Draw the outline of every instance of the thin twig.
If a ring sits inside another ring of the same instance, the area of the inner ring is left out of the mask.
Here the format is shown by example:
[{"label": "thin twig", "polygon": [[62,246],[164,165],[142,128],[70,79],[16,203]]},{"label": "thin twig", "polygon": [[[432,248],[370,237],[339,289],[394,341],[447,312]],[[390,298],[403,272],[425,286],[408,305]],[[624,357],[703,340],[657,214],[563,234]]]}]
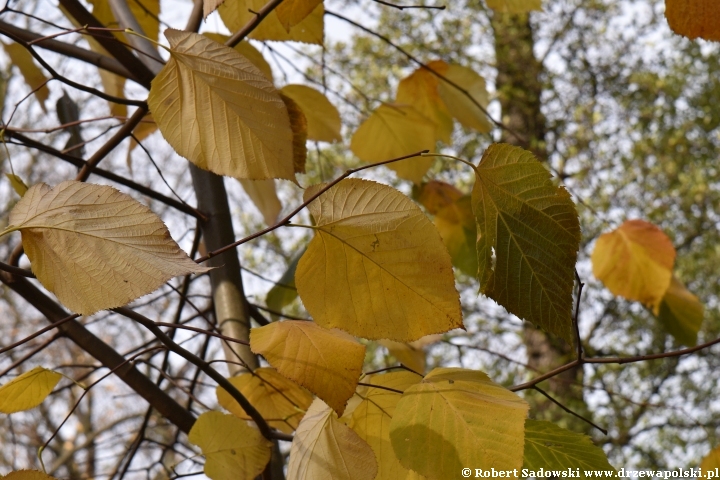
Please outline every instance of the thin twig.
[{"label": "thin twig", "polygon": [[404,391],[384,386],[367,383],[362,382],[358,382],[358,385],[374,388],[381,389],[393,392],[395,393],[404,394]]},{"label": "thin twig", "polygon": [[401,10],[410,9],[424,9],[445,10],[447,6],[435,6],[415,5],[411,5],[407,6],[399,5],[387,2],[383,0],[372,0],[375,2],[387,6]]},{"label": "thin twig", "polygon": [[8,346],[4,347],[0,349],[0,355],[15,348],[39,336],[48,331],[58,327],[66,323],[79,317],[79,314],[72,314],[53,323],[14,343]]},{"label": "thin twig", "polygon": [[574,315],[572,320],[574,329],[576,344],[576,351],[577,359],[581,365],[583,362],[583,349],[579,329],[579,310],[582,292],[583,290],[584,284],[581,280],[576,269],[575,272],[575,277],[578,284],[578,288]]},{"label": "thin twig", "polygon": [[607,435],[607,430],[600,427],[588,419],[571,410],[562,404],[547,393],[543,390],[536,386],[531,387],[543,395],[562,409],[568,413],[582,420],[600,431],[605,435]]}]

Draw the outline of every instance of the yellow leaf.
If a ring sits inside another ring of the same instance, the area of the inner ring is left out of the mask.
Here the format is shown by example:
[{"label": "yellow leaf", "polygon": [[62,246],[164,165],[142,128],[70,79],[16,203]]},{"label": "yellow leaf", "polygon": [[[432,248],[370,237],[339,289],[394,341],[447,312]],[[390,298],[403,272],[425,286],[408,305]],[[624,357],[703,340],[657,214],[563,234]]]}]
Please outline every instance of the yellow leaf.
[{"label": "yellow leaf", "polygon": [[305,165],[307,157],[307,150],[306,145],[307,139],[308,125],[307,120],[303,112],[295,101],[281,92],[280,96],[287,109],[289,117],[291,128],[293,135],[293,167],[295,173],[305,173]]},{"label": "yellow leaf", "polygon": [[323,0],[286,0],[278,6],[275,11],[279,21],[288,33],[290,32],[291,28],[297,25],[314,11],[317,7],[323,3]]},{"label": "yellow leaf", "polygon": [[5,174],[9,181],[14,191],[21,197],[27,192],[28,188],[22,179],[18,176],[14,174],[7,173]]},{"label": "yellow leaf", "polygon": [[702,472],[714,471],[715,469],[720,468],[720,447],[716,447],[716,448],[709,452],[707,456],[702,460],[700,466],[699,466],[702,470]]},{"label": "yellow leaf", "polygon": [[274,180],[239,180],[242,186],[248,196],[258,209],[263,216],[265,223],[269,226],[275,223],[279,214],[282,209],[282,205],[277,195],[276,188]]},{"label": "yellow leaf", "polygon": [[188,439],[191,443],[200,447],[206,459],[204,471],[207,476],[214,480],[252,480],[263,471],[270,459],[272,443],[264,438],[257,429],[237,417],[214,411],[210,411],[199,416],[188,435]]},{"label": "yellow leaf", "polygon": [[[348,424],[358,435],[362,439],[368,443],[373,450],[378,463],[378,474],[375,480],[396,480],[408,478],[413,473],[402,466],[392,450],[389,433],[390,423],[398,403],[401,397],[400,393],[381,388],[375,388],[364,385],[358,388],[358,396],[360,400],[349,419]],[[419,383],[423,378],[406,370],[378,375],[372,375],[363,379],[363,383],[376,385],[401,391]]]},{"label": "yellow leaf", "polygon": [[641,220],[630,220],[623,223],[618,229],[600,236],[597,241],[591,257],[595,277],[602,281],[612,293],[647,305],[657,313],[661,301],[670,284],[676,252],[670,240],[657,226]]},{"label": "yellow leaf", "polygon": [[348,400],[354,393],[361,373],[365,354],[365,347],[343,332],[324,329],[312,322],[302,321],[281,321],[251,330],[250,338],[251,348],[254,353],[263,355],[267,361],[283,375],[311,391],[327,403],[338,415],[342,415]]},{"label": "yellow leaf", "polygon": [[572,344],[573,336],[571,316],[575,266],[580,238],[580,230],[577,212],[568,192],[552,183],[548,171],[531,153],[521,148],[505,144],[493,144],[486,150],[476,171],[476,180],[472,193],[472,208],[477,221],[477,247],[478,275],[481,291],[517,316],[534,324]]},{"label": "yellow leaf", "polygon": [[226,0],[203,0],[203,17],[206,18],[222,4]]},{"label": "yellow leaf", "polygon": [[520,14],[535,10],[542,10],[542,4],[541,0],[487,0],[488,7],[498,12],[503,13]]},{"label": "yellow leaf", "polygon": [[31,90],[35,90],[34,94],[44,112],[47,112],[45,105],[50,93],[46,83],[49,79],[44,74],[40,68],[36,65],[32,56],[23,46],[17,43],[6,44],[0,41],[12,64],[17,66],[26,83]]},{"label": "yellow leaf", "polygon": [[24,250],[31,262],[32,269],[39,281],[72,311],[85,315],[120,306],[153,291],[175,276],[206,272],[208,268],[197,265],[179,247],[172,239],[165,225],[149,208],[111,187],[72,181],[66,181],[53,188],[43,183],[32,186],[14,207],[10,215],[8,231],[21,230]]},{"label": "yellow leaf", "polygon": [[[271,12],[248,37],[258,40],[293,41],[323,45],[324,8],[321,2],[311,13],[288,32],[279,20],[276,12]],[[217,9],[228,30],[236,31],[245,26],[255,15],[250,11],[258,12],[266,4],[266,0],[227,0]]]},{"label": "yellow leaf", "polygon": [[46,474],[40,471],[30,470],[22,470],[18,471],[11,472],[4,476],[0,476],[1,480],[57,480],[56,478]]},{"label": "yellow leaf", "polygon": [[[462,326],[462,315],[449,256],[438,233],[424,213],[406,196],[391,187],[360,179],[346,179],[324,193],[308,207],[315,221],[316,234],[298,265],[295,278],[298,292],[305,306],[318,324],[327,328],[340,328],[354,335],[370,339],[386,338],[408,342],[433,333],[442,333]],[[306,199],[323,187],[316,185],[305,190]]]},{"label": "yellow leaf", "polygon": [[[363,122],[352,137],[350,147],[354,154],[364,161],[369,163],[387,160],[414,153],[423,150],[432,150],[435,145],[435,124],[409,105],[396,105],[384,104],[374,111],[370,117]],[[422,178],[434,161],[433,157],[416,157],[386,165],[397,173],[399,177],[419,184]]]},{"label": "yellow leaf", "polygon": [[[273,82],[273,75],[271,67],[264,58],[260,51],[257,50],[252,44],[247,41],[241,41],[233,48],[236,50],[260,70],[267,78],[271,82]],[[217,33],[204,32],[203,35],[220,44],[223,44],[231,37]]]},{"label": "yellow leaf", "polygon": [[444,182],[432,180],[422,184],[417,195],[417,201],[426,208],[430,214],[435,215],[441,210],[455,202],[463,196],[463,193],[454,186]]},{"label": "yellow leaf", "polygon": [[437,342],[442,338],[441,335],[430,335],[409,343],[405,343],[388,340],[379,340],[378,343],[388,349],[388,353],[395,357],[395,359],[404,365],[419,373],[424,374],[426,369],[426,354],[424,347]]},{"label": "yellow leaf", "polygon": [[317,398],[310,407],[298,428],[292,443],[288,468],[288,480],[374,480],[379,469],[372,448],[352,430],[338,420],[332,409]]},{"label": "yellow leaf", "polygon": [[669,26],[675,33],[694,39],[699,37],[707,40],[720,41],[720,4],[715,0],[665,0],[665,13]]},{"label": "yellow leaf", "polygon": [[673,337],[680,343],[691,346],[695,345],[697,341],[697,334],[702,324],[704,313],[704,306],[677,278],[673,276],[670,284],[659,306],[659,311],[656,313],[660,322]]},{"label": "yellow leaf", "polygon": [[26,410],[36,407],[49,395],[62,377],[59,373],[41,367],[37,367],[17,377],[4,385],[0,387],[0,412],[8,414]]},{"label": "yellow leaf", "polygon": [[486,115],[476,104],[486,108],[489,102],[485,81],[482,77],[469,68],[457,65],[450,65],[442,75],[448,80],[465,90],[471,98],[453,85],[441,80],[439,84],[439,93],[450,113],[465,127],[474,129],[482,133],[489,132],[492,128],[492,124]]},{"label": "yellow leaf", "polygon": [[[286,433],[292,433],[300,421],[304,412],[312,402],[312,396],[306,391],[281,375],[273,368],[264,367],[256,369],[253,373],[245,373],[228,380],[239,390],[267,421],[269,425]],[[219,404],[239,418],[249,420],[250,418],[236,401],[222,387],[217,387],[216,392]]]},{"label": "yellow leaf", "polygon": [[341,119],[338,111],[323,94],[312,88],[302,85],[287,85],[279,91],[285,95],[293,99],[299,106],[307,118],[308,128],[308,139],[316,141],[333,142],[342,140],[341,133]]},{"label": "yellow leaf", "polygon": [[236,51],[198,34],[169,29],[164,32],[171,46],[171,57],[152,83],[148,104],[162,134],[176,151],[199,167],[218,174],[248,179],[284,178],[295,181],[293,159],[293,135],[287,110],[284,103],[272,85],[258,69]]},{"label": "yellow leaf", "polygon": [[517,395],[493,382],[483,372],[454,368],[437,368],[426,376],[421,383],[407,388],[397,404],[390,425],[390,437],[393,449],[402,465],[430,478],[456,478],[461,469],[471,465],[475,468],[509,470],[522,467],[524,442],[524,425],[529,405]]},{"label": "yellow leaf", "polygon": [[[433,122],[436,127],[436,138],[446,143],[450,144],[453,127],[453,122],[451,114],[439,94],[439,77],[422,66],[399,83],[396,98],[398,104],[412,105],[418,112]],[[448,69],[448,65],[443,61],[435,61],[428,64],[429,68],[441,74]]]}]

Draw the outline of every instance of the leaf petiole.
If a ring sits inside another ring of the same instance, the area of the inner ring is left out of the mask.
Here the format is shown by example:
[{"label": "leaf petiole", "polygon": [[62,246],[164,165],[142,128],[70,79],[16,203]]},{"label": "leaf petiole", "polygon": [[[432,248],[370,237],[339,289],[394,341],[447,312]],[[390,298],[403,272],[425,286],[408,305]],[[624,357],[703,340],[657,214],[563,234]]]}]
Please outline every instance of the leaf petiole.
[{"label": "leaf petiole", "polygon": [[420,156],[425,157],[437,157],[446,158],[458,161],[471,167],[474,172],[478,173],[477,167],[472,163],[466,160],[454,156],[443,154],[430,152],[420,153]]}]

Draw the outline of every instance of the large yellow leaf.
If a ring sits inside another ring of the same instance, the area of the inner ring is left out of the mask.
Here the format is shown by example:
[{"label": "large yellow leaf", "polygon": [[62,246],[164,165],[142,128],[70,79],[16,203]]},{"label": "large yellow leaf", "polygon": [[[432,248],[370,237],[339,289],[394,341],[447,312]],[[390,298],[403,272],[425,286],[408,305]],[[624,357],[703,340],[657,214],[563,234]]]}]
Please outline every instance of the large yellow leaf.
[{"label": "large yellow leaf", "polygon": [[279,214],[282,209],[282,204],[278,197],[274,180],[269,179],[267,180],[240,180],[243,189],[262,215],[266,224],[269,226],[275,223]]},{"label": "large yellow leaf", "polygon": [[295,181],[293,158],[293,135],[287,110],[284,103],[272,85],[254,65],[236,51],[198,34],[169,29],[164,32],[171,46],[171,57],[152,83],[148,102],[154,118],[165,138],[178,153],[200,167],[218,174],[248,179],[283,178]]},{"label": "large yellow leaf", "polygon": [[215,411],[209,411],[199,416],[188,435],[188,439],[191,443],[200,447],[206,459],[204,471],[207,476],[214,480],[252,480],[261,473],[270,459],[272,443],[264,438],[257,428],[249,425],[243,420],[232,415],[223,414]]},{"label": "large yellow leaf", "polygon": [[571,315],[575,265],[580,238],[578,214],[568,192],[562,187],[556,187],[550,180],[548,171],[531,153],[521,148],[505,144],[493,144],[486,150],[476,171],[476,180],[472,193],[472,206],[477,222],[477,245],[478,275],[481,291],[496,301],[510,312],[573,344]]},{"label": "large yellow leaf", "polygon": [[[374,111],[369,118],[362,123],[352,137],[350,147],[354,154],[367,163],[383,161],[424,150],[432,150],[435,145],[435,124],[411,106],[407,105],[396,105],[384,104]],[[434,161],[432,157],[416,157],[386,165],[396,171],[399,177],[419,184],[422,178]]]},{"label": "large yellow leaf", "polygon": [[[298,264],[296,279],[298,292],[305,306],[318,324],[327,328],[340,328],[354,335],[371,339],[385,338],[408,342],[433,333],[442,333],[462,326],[462,315],[449,256],[438,233],[425,214],[408,197],[388,186],[361,179],[346,179],[330,189],[308,206],[315,221],[316,235]],[[319,191],[321,184],[306,189],[305,199]]]},{"label": "large yellow leaf", "polygon": [[[312,402],[312,397],[308,392],[279,374],[274,368],[262,367],[257,369],[252,373],[245,373],[228,380],[234,385],[260,413],[270,426],[287,433],[292,433],[300,422],[304,412]],[[238,417],[247,420],[251,419],[238,403],[222,387],[217,387],[216,392],[219,404]]]},{"label": "large yellow leaf", "polygon": [[283,375],[311,391],[327,403],[340,416],[343,412],[349,398],[353,395],[361,373],[365,354],[365,347],[344,332],[324,329],[312,322],[302,321],[284,321],[272,323],[264,327],[252,329],[250,336],[251,348],[254,353],[263,355],[267,361]]},{"label": "large yellow leaf", "polygon": [[542,4],[541,0],[486,0],[488,7],[498,12],[503,13],[520,14],[535,10],[542,10]]},{"label": "large yellow leaf", "polygon": [[[402,466],[394,453],[390,442],[389,427],[397,405],[401,397],[401,393],[381,388],[375,388],[363,385],[359,387],[357,394],[361,400],[356,406],[348,420],[348,425],[372,448],[378,463],[378,474],[375,480],[398,480],[407,478],[411,473],[408,469]],[[407,388],[419,383],[422,377],[408,371],[400,371],[379,375],[373,375],[363,379],[363,383],[376,385],[404,392]]]},{"label": "large yellow leaf", "polygon": [[[436,127],[436,138],[446,143],[450,144],[453,127],[452,117],[441,97],[439,91],[439,77],[426,68],[422,67],[414,71],[411,75],[400,81],[396,96],[396,103],[401,104],[412,105],[418,112],[432,121]],[[447,71],[448,65],[443,61],[435,61],[428,64],[429,68],[441,74]]]},{"label": "large yellow leaf", "polygon": [[288,33],[290,32],[291,28],[299,24],[314,11],[317,7],[323,3],[323,0],[286,0],[278,6],[275,11],[278,19]]},{"label": "large yellow leaf", "polygon": [[150,293],[175,276],[206,272],[208,268],[197,265],[174,242],[162,221],[149,208],[111,187],[72,181],[66,181],[52,188],[43,183],[32,186],[12,210],[7,231],[21,230],[24,250],[31,262],[32,269],[39,281],[72,311],[86,316],[101,310],[121,306],[137,298]]},{"label": "large yellow leaf", "polygon": [[680,343],[691,346],[695,345],[697,341],[697,334],[702,324],[704,313],[704,306],[677,278],[673,276],[670,284],[659,306],[657,314],[659,320],[669,333]]},{"label": "large yellow leaf", "polygon": [[374,480],[379,469],[372,448],[347,426],[339,421],[332,409],[319,399],[316,399],[310,407],[298,428],[291,446],[288,468],[288,480]]},{"label": "large yellow leaf", "polygon": [[521,467],[523,459],[524,425],[528,407],[527,403],[514,393],[494,383],[483,372],[454,368],[437,368],[426,376],[421,383],[408,387],[397,404],[390,425],[390,437],[393,449],[402,465],[430,478],[446,479],[457,478],[462,469],[468,467],[485,469],[510,470]]},{"label": "large yellow leaf", "polygon": [[714,471],[718,468],[720,468],[720,447],[716,447],[716,448],[709,452],[703,459],[699,467],[701,468],[703,472]]},{"label": "large yellow leaf", "polygon": [[613,294],[641,302],[650,307],[657,313],[661,301],[670,284],[676,252],[669,238],[656,226],[642,220],[629,220],[613,231],[602,235],[598,238],[592,256],[593,273]]},{"label": "large yellow leaf", "polygon": [[[273,77],[272,68],[264,58],[261,52],[256,49],[252,44],[247,41],[241,41],[233,48],[236,50],[260,70],[267,78],[271,82],[273,82]],[[218,33],[204,32],[203,35],[218,43],[223,44],[231,37]]]},{"label": "large yellow leaf", "polygon": [[720,41],[720,4],[715,0],[665,0],[665,15],[669,25],[675,33],[694,39],[699,37],[707,40]]},{"label": "large yellow leaf", "polygon": [[[276,12],[272,12],[250,33],[249,37],[258,40],[295,41],[319,45],[323,45],[324,13],[324,8],[321,2],[311,13],[296,25],[288,32],[280,21]],[[255,15],[250,11],[258,12],[266,4],[266,0],[227,0],[217,9],[228,30],[236,31],[245,26]],[[297,2],[306,0],[293,0]]]},{"label": "large yellow leaf", "polygon": [[30,470],[22,470],[18,471],[11,472],[4,476],[0,476],[1,480],[56,480],[56,478],[46,474],[40,471]]},{"label": "large yellow leaf", "polygon": [[[466,128],[472,128],[482,133],[492,130],[492,124],[486,114],[477,106],[475,102],[486,109],[489,101],[485,81],[482,77],[469,68],[457,65],[450,65],[443,74],[446,79],[452,81],[455,85],[441,80],[439,84],[439,93],[450,113]],[[467,94],[458,89],[455,84],[465,90]]]},{"label": "large yellow leaf", "polygon": [[39,405],[52,391],[63,375],[41,367],[37,367],[17,377],[4,385],[0,387],[0,412],[7,414],[30,409]]},{"label": "large yellow leaf", "polygon": [[40,105],[43,111],[46,111],[45,103],[49,96],[49,89],[45,83],[49,80],[35,63],[33,57],[22,45],[15,43],[7,44],[0,42],[4,50],[10,58],[11,63],[17,67],[30,89],[35,90],[34,94]]},{"label": "large yellow leaf", "polygon": [[307,118],[308,126],[308,139],[311,140],[329,142],[341,141],[341,119],[338,111],[322,93],[310,87],[303,85],[287,85],[279,91],[285,95],[293,99],[299,106]]}]

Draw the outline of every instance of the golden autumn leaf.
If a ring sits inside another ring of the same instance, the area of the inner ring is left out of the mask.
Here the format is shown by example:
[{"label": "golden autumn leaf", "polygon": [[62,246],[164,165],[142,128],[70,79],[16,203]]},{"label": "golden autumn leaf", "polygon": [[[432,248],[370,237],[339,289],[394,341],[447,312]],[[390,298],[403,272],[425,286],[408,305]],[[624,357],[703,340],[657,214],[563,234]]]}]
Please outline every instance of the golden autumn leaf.
[{"label": "golden autumn leaf", "polygon": [[487,0],[488,7],[500,13],[520,14],[529,12],[535,10],[542,10],[542,0]]},{"label": "golden autumn leaf", "polygon": [[240,179],[258,179],[281,178],[295,181],[293,157],[293,134],[286,106],[273,86],[253,64],[235,50],[197,34],[169,29],[164,32],[170,44],[171,57],[152,83],[148,104],[161,132],[177,153],[201,168]]},{"label": "golden autumn leaf", "polygon": [[[259,69],[266,77],[271,82],[273,82],[273,76],[272,69],[268,62],[266,61],[261,52],[256,49],[249,41],[241,41],[233,48],[237,51]],[[229,36],[217,33],[207,32],[203,32],[203,35],[218,43],[223,44],[230,38]]]},{"label": "golden autumn leaf", "polygon": [[0,476],[1,480],[57,480],[55,477],[48,475],[43,472],[34,470],[22,470],[18,471],[11,472],[4,476]]},{"label": "golden autumn leaf", "polygon": [[390,438],[393,449],[402,465],[430,478],[456,478],[459,471],[471,464],[473,468],[507,470],[518,469],[523,465],[524,425],[529,405],[518,396],[501,386],[494,383],[482,372],[456,368],[437,368],[428,374],[420,383],[407,388],[396,406],[390,425]]},{"label": "golden autumn leaf", "polygon": [[281,374],[314,393],[336,411],[339,416],[343,413],[348,399],[353,395],[361,373],[365,355],[365,346],[361,345],[352,336],[340,331],[323,329],[313,322],[301,321],[283,321],[269,324],[260,328],[252,328],[250,335],[250,345],[253,352],[262,355]]},{"label": "golden autumn leaf", "polygon": [[272,443],[263,437],[257,428],[249,425],[243,420],[232,415],[223,414],[215,411],[209,411],[199,416],[188,435],[189,442],[200,447],[206,459],[204,471],[207,476],[214,480],[252,480],[263,471],[270,459]]},{"label": "golden autumn leaf", "polygon": [[[441,80],[438,87],[440,95],[450,113],[464,126],[482,133],[489,132],[493,127],[487,115],[477,106],[487,107],[489,100],[485,80],[470,68],[457,65],[450,65],[443,73],[444,78],[454,83],[455,85]],[[455,87],[456,84],[468,93],[467,94]]]},{"label": "golden autumn leaf", "polygon": [[428,64],[428,68],[420,67],[409,76],[399,82],[396,97],[396,103],[401,104],[412,105],[417,111],[435,124],[436,128],[436,139],[450,144],[453,127],[453,119],[439,92],[439,77],[433,73],[429,69],[441,74],[447,71],[448,65],[443,61],[435,61]]},{"label": "golden autumn leaf", "polygon": [[665,15],[671,29],[677,34],[682,35],[691,39],[700,38],[707,40],[720,41],[720,4],[715,0],[665,0]]},{"label": "golden autumn leaf", "polygon": [[[272,12],[250,33],[249,37],[258,40],[291,41],[322,45],[324,36],[324,7],[320,2],[315,9],[301,21],[287,31],[278,17],[277,12]],[[265,6],[267,0],[226,0],[218,9],[221,19],[230,31],[236,31],[242,28],[255,16],[251,11],[257,12]],[[307,1],[305,0],[293,0],[297,1]]]},{"label": "golden autumn leaf", "polygon": [[257,208],[262,215],[267,226],[273,225],[276,221],[279,214],[282,209],[282,205],[278,197],[274,180],[239,180],[245,192]]},{"label": "golden autumn leaf", "polygon": [[690,292],[674,275],[656,313],[659,321],[672,336],[680,343],[693,347],[697,342],[697,334],[701,327],[704,315],[704,307],[697,297]]},{"label": "golden autumn leaf", "polygon": [[416,189],[413,190],[417,200],[430,214],[435,215],[441,210],[450,205],[462,197],[463,193],[453,185],[440,181],[432,180],[422,184]]},{"label": "golden autumn leaf", "polygon": [[[298,292],[306,308],[318,324],[327,328],[340,328],[354,335],[370,339],[386,338],[406,342],[434,333],[441,333],[463,326],[459,298],[455,285],[450,258],[437,231],[424,213],[407,196],[388,186],[361,179],[346,179],[325,192],[308,207],[314,219],[316,235],[298,264],[295,278]],[[305,190],[306,199],[321,189],[323,185],[316,185]]]},{"label": "golden autumn leaf", "polygon": [[[383,104],[374,111],[369,118],[362,123],[352,137],[350,148],[355,155],[362,160],[369,163],[387,160],[414,153],[423,150],[432,150],[435,145],[435,124],[411,106],[407,105],[399,105]],[[434,157],[416,157],[386,165],[397,173],[399,177],[419,184],[423,177],[434,161]]]},{"label": "golden autumn leaf", "polygon": [[[378,465],[378,474],[375,480],[395,480],[412,478],[412,473],[400,463],[393,451],[389,437],[390,424],[397,405],[401,397],[400,393],[382,388],[375,388],[365,385],[358,387],[357,396],[360,400],[347,420],[347,425],[356,432],[358,436],[369,444],[375,455]],[[423,378],[406,370],[376,375],[372,375],[363,379],[363,383],[375,385],[405,392],[407,388],[419,383]]]},{"label": "golden autumn leaf", "polygon": [[[257,369],[252,373],[244,373],[238,376],[228,379],[247,399],[254,406],[267,422],[271,426],[286,433],[292,433],[300,422],[304,412],[312,402],[312,397],[307,391],[278,373],[274,368],[262,367]],[[237,402],[221,387],[217,387],[216,392],[219,404],[238,417],[247,420],[251,419]]]},{"label": "golden autumn leaf", "polygon": [[18,68],[26,83],[34,91],[34,95],[38,101],[43,111],[47,112],[45,105],[50,93],[46,83],[49,79],[35,63],[31,54],[21,45],[17,43],[5,44],[4,42],[0,42],[4,50],[10,58],[11,63]]},{"label": "golden autumn leaf", "polygon": [[424,374],[426,370],[426,356],[425,347],[437,342],[443,337],[440,335],[437,334],[425,336],[413,342],[405,343],[382,339],[378,341],[379,344],[388,349],[388,353],[393,356],[399,362],[418,373]]},{"label": "golden autumn leaf", "polygon": [[527,150],[506,144],[493,144],[487,149],[475,170],[476,180],[472,193],[472,207],[477,223],[477,246],[478,276],[481,291],[517,316],[534,324],[572,344],[573,336],[571,316],[575,266],[580,239],[578,214],[567,190],[551,183],[549,171]]},{"label": "golden autumn leaf", "polygon": [[275,11],[277,17],[279,21],[288,33],[290,32],[291,28],[299,24],[314,11],[317,7],[323,3],[323,0],[286,0],[278,6]]},{"label": "golden autumn leaf", "polygon": [[39,366],[35,368],[17,377],[0,387],[0,412],[7,414],[27,410],[38,406],[52,391],[63,375]]},{"label": "golden autumn leaf", "polygon": [[298,428],[292,443],[288,468],[288,480],[374,480],[377,474],[378,468],[374,453],[370,446],[351,429],[339,421],[334,411],[320,399],[316,399],[310,407]]},{"label": "golden autumn leaf", "polygon": [[627,221],[614,231],[601,235],[597,241],[591,257],[595,277],[602,281],[612,293],[645,304],[656,312],[665,293],[670,285],[676,252],[669,238],[656,226],[645,221],[636,219]]},{"label": "golden autumn leaf", "polygon": [[120,306],[153,291],[175,276],[207,272],[208,268],[196,264],[174,242],[162,220],[148,208],[127,195],[111,187],[72,181],[66,181],[52,188],[43,183],[32,186],[14,207],[9,218],[10,226],[3,233],[21,230],[24,250],[31,262],[32,269],[39,281],[72,311],[85,315]]},{"label": "golden autumn leaf", "polygon": [[206,18],[222,4],[226,0],[203,0],[203,18]]},{"label": "golden autumn leaf", "polygon": [[21,197],[27,192],[28,188],[22,178],[17,175],[9,173],[5,174],[9,181],[14,191]]},{"label": "golden autumn leaf", "polygon": [[718,468],[720,468],[720,447],[717,447],[712,450],[704,457],[699,466],[703,472],[713,471]]},{"label": "golden autumn leaf", "polygon": [[329,142],[341,141],[341,119],[338,111],[322,93],[310,87],[303,85],[285,85],[279,92],[291,98],[297,103],[307,119],[307,136],[309,140]]},{"label": "golden autumn leaf", "polygon": [[291,98],[280,92],[279,94],[287,109],[293,136],[292,146],[293,150],[293,168],[295,173],[305,173],[305,165],[307,158],[307,149],[306,144],[308,137],[308,122],[303,112],[297,103]]}]

